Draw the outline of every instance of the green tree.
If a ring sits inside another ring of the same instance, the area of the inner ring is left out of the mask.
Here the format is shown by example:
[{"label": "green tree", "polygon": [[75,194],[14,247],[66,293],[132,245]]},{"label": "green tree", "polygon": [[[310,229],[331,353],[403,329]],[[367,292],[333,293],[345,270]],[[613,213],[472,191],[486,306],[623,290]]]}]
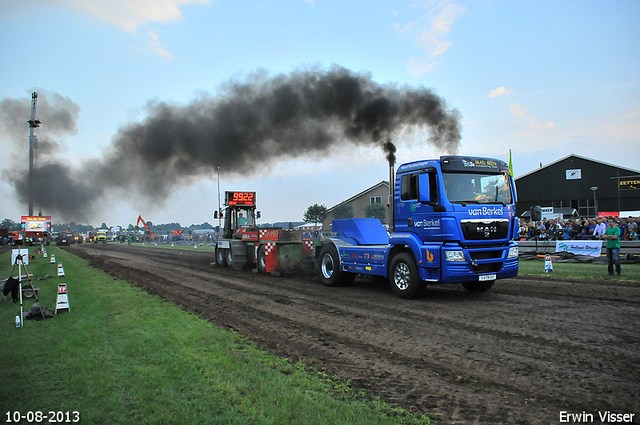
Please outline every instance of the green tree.
[{"label": "green tree", "polygon": [[342,204],[335,207],[332,212],[335,219],[349,219],[354,217],[354,214],[353,207],[349,205],[345,204]]},{"label": "green tree", "polygon": [[381,220],[386,219],[387,212],[387,208],[385,205],[378,203],[371,203],[365,207],[365,214],[367,218],[377,218]]},{"label": "green tree", "polygon": [[312,222],[316,224],[323,222],[327,215],[327,209],[325,205],[314,204],[314,205],[309,207],[303,216],[303,220],[308,223]]},{"label": "green tree", "polygon": [[20,230],[20,223],[18,223],[10,219],[6,218],[1,222],[0,223],[0,228],[6,228],[10,231],[16,231]]}]

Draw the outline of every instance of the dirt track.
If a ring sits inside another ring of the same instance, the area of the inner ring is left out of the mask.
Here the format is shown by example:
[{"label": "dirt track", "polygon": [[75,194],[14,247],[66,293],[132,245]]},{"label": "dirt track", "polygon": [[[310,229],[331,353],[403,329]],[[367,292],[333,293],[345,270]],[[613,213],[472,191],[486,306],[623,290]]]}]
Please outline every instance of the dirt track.
[{"label": "dirt track", "polygon": [[633,421],[640,422],[640,283],[628,284],[517,279],[498,281],[488,294],[471,294],[456,285],[430,287],[423,297],[409,301],[396,298],[386,283],[359,279],[350,287],[330,288],[322,286],[317,278],[282,278],[211,266],[212,253],[110,244],[86,244],[66,249],[89,260],[91,265],[130,282],[181,306],[220,326],[231,328],[256,340],[261,347],[279,355],[300,359],[350,380],[352,385],[405,408],[426,412],[441,423],[472,424],[560,424],[560,412],[591,413],[599,424],[598,412],[634,413]]}]

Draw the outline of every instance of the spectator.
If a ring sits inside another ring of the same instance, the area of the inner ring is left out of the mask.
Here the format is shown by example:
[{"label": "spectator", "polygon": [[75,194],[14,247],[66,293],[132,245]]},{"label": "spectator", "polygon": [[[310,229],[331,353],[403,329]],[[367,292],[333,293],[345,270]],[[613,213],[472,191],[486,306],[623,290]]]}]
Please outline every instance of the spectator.
[{"label": "spectator", "polygon": [[596,222],[594,219],[590,219],[588,220],[589,224],[589,239],[593,239],[594,234],[596,226]]},{"label": "spectator", "polygon": [[546,239],[547,239],[547,220],[546,218],[539,224],[538,229],[539,239],[543,240]]},{"label": "spectator", "polygon": [[528,233],[528,239],[531,240],[535,239],[535,238],[537,234],[536,228],[532,222],[528,222],[530,223],[527,223]]},{"label": "spectator", "polygon": [[621,274],[621,269],[619,256],[620,250],[620,229],[615,222],[614,218],[610,218],[608,227],[603,238],[607,240],[607,244],[608,274],[613,275],[614,264],[619,277]]},{"label": "spectator", "polygon": [[570,219],[571,228],[570,235],[570,239],[578,239],[579,236],[582,230],[582,227],[579,222],[574,219]]},{"label": "spectator", "polygon": [[578,239],[584,240],[589,238],[589,225],[587,221],[588,220],[582,219],[580,222],[580,233]]},{"label": "spectator", "polygon": [[605,234],[606,230],[606,225],[601,217],[598,217],[596,221],[596,227],[593,233],[594,239],[602,239],[602,236]]},{"label": "spectator", "polygon": [[638,230],[636,222],[632,219],[630,219],[627,225],[626,229],[624,233],[623,240],[636,240],[631,238],[633,234],[637,240],[637,230]]},{"label": "spectator", "polygon": [[528,230],[527,223],[525,223],[521,218],[519,221],[519,238],[521,241],[529,239],[528,238]]}]

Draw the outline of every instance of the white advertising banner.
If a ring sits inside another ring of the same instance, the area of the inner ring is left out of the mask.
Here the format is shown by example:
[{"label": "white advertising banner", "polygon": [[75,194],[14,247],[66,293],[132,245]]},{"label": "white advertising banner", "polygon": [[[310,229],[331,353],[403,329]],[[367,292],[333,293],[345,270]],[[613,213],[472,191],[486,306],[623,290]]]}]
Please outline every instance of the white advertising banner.
[{"label": "white advertising banner", "polygon": [[597,257],[601,256],[602,244],[602,240],[556,240],[556,252],[560,252],[564,251],[572,253],[578,255],[587,255]]}]

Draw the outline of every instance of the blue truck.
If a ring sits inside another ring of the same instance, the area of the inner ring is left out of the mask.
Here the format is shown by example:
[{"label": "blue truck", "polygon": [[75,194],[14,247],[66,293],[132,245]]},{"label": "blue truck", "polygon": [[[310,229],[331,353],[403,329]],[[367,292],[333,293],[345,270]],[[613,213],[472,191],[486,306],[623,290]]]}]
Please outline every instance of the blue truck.
[{"label": "blue truck", "polygon": [[390,214],[389,230],[377,219],[345,219],[332,221],[332,233],[323,234],[316,249],[316,259],[321,280],[325,286],[350,285],[358,274],[380,276],[388,279],[393,291],[401,298],[413,298],[419,295],[428,283],[461,283],[465,289],[475,292],[484,292],[491,288],[495,280],[516,276],[518,272],[518,246],[514,240],[517,236],[518,224],[515,212],[516,189],[507,164],[501,160],[479,157],[443,156],[438,159],[418,161],[401,165],[393,177],[393,164],[390,171]]}]

